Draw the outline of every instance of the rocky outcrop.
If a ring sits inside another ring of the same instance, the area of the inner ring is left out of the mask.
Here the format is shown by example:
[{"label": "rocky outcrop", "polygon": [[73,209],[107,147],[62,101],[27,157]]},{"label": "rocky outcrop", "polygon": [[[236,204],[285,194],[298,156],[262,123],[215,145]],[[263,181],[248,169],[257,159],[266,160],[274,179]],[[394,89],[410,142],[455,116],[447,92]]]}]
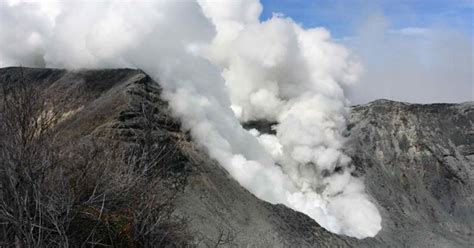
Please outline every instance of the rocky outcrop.
[{"label": "rocky outcrop", "polygon": [[[96,136],[126,145],[140,146],[150,142],[160,145],[165,158],[162,162],[168,176],[186,180],[176,203],[176,214],[187,217],[192,231],[203,247],[213,245],[220,236],[225,236],[229,244],[250,247],[467,247],[473,242],[472,230],[473,222],[473,196],[472,192],[474,148],[474,116],[473,103],[445,105],[413,105],[379,100],[368,105],[354,106],[348,129],[348,141],[347,152],[353,159],[359,176],[365,177],[367,190],[377,203],[383,217],[383,230],[374,238],[359,240],[330,233],[304,214],[296,212],[281,205],[274,205],[261,201],[243,188],[234,180],[181,130],[179,121],[174,118],[166,103],[162,98],[159,83],[153,80],[140,70],[123,69],[74,71],[24,68],[23,75],[31,83],[38,84],[61,114],[61,121],[58,125],[62,139],[79,139],[90,136]],[[0,84],[17,82],[21,75],[19,68],[2,68],[0,72]],[[247,128],[257,128],[272,133],[271,123],[247,123]]]},{"label": "rocky outcrop", "polygon": [[389,246],[434,247],[468,247],[474,243],[473,229],[474,223],[474,196],[473,192],[474,170],[474,103],[470,102],[458,104],[430,104],[426,105],[402,103],[384,100],[378,100],[365,105],[353,106],[349,127],[350,136],[346,151],[352,158],[360,175],[364,176],[367,191],[376,201],[383,217],[383,229],[376,238]]}]

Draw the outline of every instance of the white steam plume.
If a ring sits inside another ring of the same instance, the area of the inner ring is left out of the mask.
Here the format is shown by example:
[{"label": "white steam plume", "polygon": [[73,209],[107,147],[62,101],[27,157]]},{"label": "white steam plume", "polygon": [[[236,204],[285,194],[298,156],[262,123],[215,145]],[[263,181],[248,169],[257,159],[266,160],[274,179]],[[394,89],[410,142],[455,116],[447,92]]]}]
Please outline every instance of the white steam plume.
[{"label": "white steam plume", "polygon": [[[298,211],[304,212],[330,231],[359,238],[374,237],[381,228],[381,218],[375,206],[366,194],[361,180],[351,175],[350,159],[341,152],[344,140],[341,134],[345,128],[346,103],[341,85],[355,82],[361,66],[350,58],[350,54],[345,48],[331,41],[329,32],[322,28],[304,29],[290,19],[278,14],[264,23],[258,20],[263,6],[257,1],[184,1],[124,2],[123,1],[38,3],[0,3],[0,65],[50,66],[72,68],[134,67],[143,69],[161,83],[175,115],[182,120],[183,128],[190,131],[194,139],[242,185],[258,197],[272,203],[281,203]],[[243,129],[239,121],[262,120],[277,121],[276,135],[260,134],[255,130],[249,132]]]}]

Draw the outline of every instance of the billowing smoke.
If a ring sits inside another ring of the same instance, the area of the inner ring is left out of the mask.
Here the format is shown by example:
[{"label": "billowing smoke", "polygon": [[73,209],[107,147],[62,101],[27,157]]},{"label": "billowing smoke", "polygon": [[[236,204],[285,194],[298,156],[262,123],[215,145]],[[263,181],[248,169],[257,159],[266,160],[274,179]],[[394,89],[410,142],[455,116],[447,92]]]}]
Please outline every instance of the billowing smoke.
[{"label": "billowing smoke", "polygon": [[[244,187],[261,199],[274,203],[281,203],[306,214],[330,231],[359,238],[374,237],[381,228],[381,218],[377,209],[366,194],[361,179],[352,176],[351,160],[342,152],[347,111],[343,88],[356,81],[361,67],[344,47],[333,42],[328,31],[322,28],[304,29],[290,19],[278,14],[263,22],[258,20],[263,7],[257,0],[233,1],[199,1],[185,1],[125,2],[121,1],[44,3],[0,3],[0,66],[14,65],[77,68],[128,67],[141,68],[161,83],[174,114],[183,121],[183,128],[190,131],[194,139]],[[275,127],[276,134],[261,134],[256,130],[245,131],[240,123],[253,120],[267,120],[278,123]]]}]

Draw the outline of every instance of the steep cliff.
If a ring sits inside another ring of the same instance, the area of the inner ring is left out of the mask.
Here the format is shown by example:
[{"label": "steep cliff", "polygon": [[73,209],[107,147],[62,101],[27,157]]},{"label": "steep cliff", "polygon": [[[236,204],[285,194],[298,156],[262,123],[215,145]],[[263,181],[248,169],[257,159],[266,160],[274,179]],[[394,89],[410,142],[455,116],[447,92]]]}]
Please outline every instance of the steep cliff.
[{"label": "steep cliff", "polygon": [[430,104],[426,105],[402,103],[384,100],[378,100],[368,104],[353,107],[349,127],[350,136],[347,151],[356,165],[359,174],[364,176],[367,192],[376,199],[383,216],[383,228],[376,239],[392,246],[403,244],[415,247],[443,247],[468,246],[474,242],[473,230],[474,222],[474,197],[473,193],[474,171],[474,103],[470,102],[458,104]]}]

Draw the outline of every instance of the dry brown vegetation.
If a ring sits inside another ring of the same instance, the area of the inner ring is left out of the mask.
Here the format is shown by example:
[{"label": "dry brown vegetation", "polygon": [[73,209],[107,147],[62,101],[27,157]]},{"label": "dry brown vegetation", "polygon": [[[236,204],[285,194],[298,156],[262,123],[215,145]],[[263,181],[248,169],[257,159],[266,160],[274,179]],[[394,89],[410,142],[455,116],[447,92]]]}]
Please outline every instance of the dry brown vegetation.
[{"label": "dry brown vegetation", "polygon": [[164,155],[160,147],[150,143],[125,149],[108,141],[90,137],[68,142],[60,141],[55,125],[60,115],[54,111],[54,104],[42,94],[41,90],[22,76],[17,82],[8,84],[1,82],[3,87],[0,95],[0,247],[98,247],[102,246],[125,247],[176,247],[189,246],[192,239],[187,230],[186,221],[175,216],[173,202],[176,192],[164,186],[166,182],[160,174],[164,168],[159,166]]}]

